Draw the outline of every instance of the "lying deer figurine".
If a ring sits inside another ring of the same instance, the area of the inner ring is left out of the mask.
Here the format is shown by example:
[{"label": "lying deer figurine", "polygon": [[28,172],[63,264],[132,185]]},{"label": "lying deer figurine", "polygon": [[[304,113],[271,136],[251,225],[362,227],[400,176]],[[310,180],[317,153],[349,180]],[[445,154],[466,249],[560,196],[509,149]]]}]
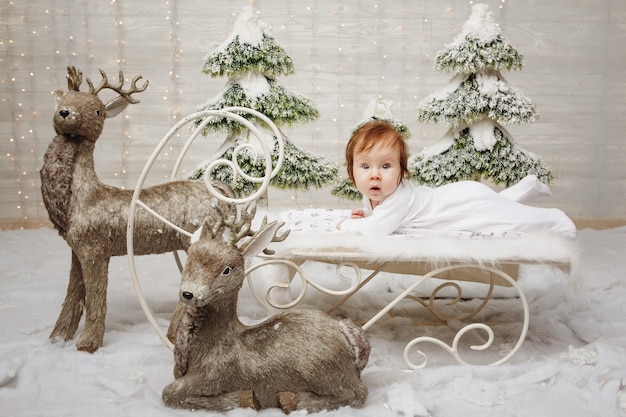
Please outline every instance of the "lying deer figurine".
[{"label": "lying deer figurine", "polygon": [[[127,251],[126,239],[129,210],[133,192],[103,184],[96,175],[93,156],[95,144],[102,132],[105,119],[117,115],[130,103],[137,103],[132,94],[144,91],[148,85],[147,80],[140,88],[136,84],[141,76],[134,77],[130,89],[123,90],[124,77],[120,71],[118,84],[110,84],[106,75],[101,69],[102,81],[96,88],[88,78],[89,92],[79,92],[83,74],[78,68],[68,67],[68,92],[56,91],[57,106],[53,121],[57,135],[49,146],[40,172],[42,196],[51,221],[72,250],[69,282],[64,303],[50,338],[71,339],[77,330],[84,308],[86,315],[84,330],[77,343],[77,349],[92,352],[102,346],[105,326],[108,265],[111,256],[125,255]],[[201,181],[174,181],[142,190],[140,200],[186,231],[192,232],[198,228],[205,217],[215,211],[214,199]],[[135,225],[134,254],[153,254],[188,248],[190,239],[165,225],[141,209],[137,214]],[[119,96],[104,104],[97,95],[104,89],[114,90]],[[215,188],[232,197],[232,192],[222,184]]]},{"label": "lying deer figurine", "polygon": [[[237,315],[238,293],[244,280],[246,261],[266,248],[271,241],[277,240],[276,233],[282,224],[274,222],[261,227],[256,234],[239,249],[234,244],[249,232],[249,216],[242,215],[242,221],[219,218],[215,224],[204,223],[200,240],[191,245],[182,275],[180,299],[185,309],[176,334],[174,375],[176,380],[164,388],[162,395],[164,402],[170,407],[192,409],[229,410],[237,407],[268,408],[280,407],[286,413],[295,410],[318,411],[346,406],[360,407],[364,404],[368,392],[359,375],[367,362],[371,350],[366,332],[348,319],[338,321],[318,310],[294,310],[276,315],[257,325],[247,326],[240,322]],[[216,240],[216,231],[224,222],[231,231],[229,241]]]}]

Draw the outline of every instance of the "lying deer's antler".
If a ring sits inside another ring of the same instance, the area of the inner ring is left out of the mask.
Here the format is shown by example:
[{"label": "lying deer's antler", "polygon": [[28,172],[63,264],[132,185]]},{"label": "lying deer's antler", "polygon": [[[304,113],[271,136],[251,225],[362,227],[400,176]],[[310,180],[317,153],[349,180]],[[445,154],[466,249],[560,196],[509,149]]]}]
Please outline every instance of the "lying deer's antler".
[{"label": "lying deer's antler", "polygon": [[[238,231],[235,236],[233,244],[237,242],[242,238],[246,236],[254,236],[267,225],[267,216],[264,217],[258,230],[254,232],[251,228],[251,222],[256,213],[256,205],[253,206],[251,210],[249,210],[249,204],[243,208],[240,216],[239,227]],[[288,237],[290,230],[286,231],[280,235],[277,234],[279,229],[285,224],[281,222],[270,242],[282,242]],[[266,248],[262,251],[267,255],[271,255],[275,252]],[[246,242],[241,249],[243,250],[249,242]],[[231,242],[233,242],[233,233],[231,233]]]},{"label": "lying deer's antler", "polygon": [[79,91],[80,86],[82,82],[82,71],[77,67],[72,66],[68,66],[67,69],[68,72],[66,76],[68,84],[68,91]]},{"label": "lying deer's antler", "polygon": [[101,69],[99,70],[103,79],[96,89],[89,78],[86,79],[89,86],[89,93],[96,95],[105,88],[110,89],[116,92],[130,103],[137,104],[139,101],[131,97],[131,94],[144,91],[147,87],[150,81],[146,80],[143,86],[139,87],[135,84],[143,77],[140,75],[134,77],[131,83],[131,88],[127,90],[122,89],[124,82],[124,76],[122,71],[119,72],[119,78],[118,76],[119,83],[116,85],[109,83],[106,73]]},{"label": "lying deer's antler", "polygon": [[234,205],[225,208],[215,205],[218,214],[204,219],[201,238],[214,239],[219,238],[224,227],[227,227],[230,231],[229,239],[227,243],[234,246],[242,237],[250,235],[250,225],[256,209],[249,211],[247,205],[242,211],[237,221],[236,210],[233,210]]},{"label": "lying deer's antler", "polygon": [[[242,238],[255,235],[258,231],[253,231],[251,225],[256,213],[256,205],[248,202],[241,210],[237,219],[236,211],[230,210],[229,214],[227,208],[216,207],[219,215],[205,219],[202,235],[203,238],[215,239],[220,233],[223,227],[228,227],[230,234],[227,243],[234,247]],[[270,242],[282,242],[289,236],[290,229],[280,235],[275,234]],[[262,221],[259,230],[263,229],[267,224],[267,217],[265,216]],[[268,254],[274,253],[266,248],[263,253]]]},{"label": "lying deer's antler", "polygon": [[252,232],[251,225],[252,221],[256,213],[256,205],[248,203],[241,210],[238,221],[235,215],[231,215],[224,223],[230,230],[230,234],[228,244],[233,246],[243,238],[255,234]]}]

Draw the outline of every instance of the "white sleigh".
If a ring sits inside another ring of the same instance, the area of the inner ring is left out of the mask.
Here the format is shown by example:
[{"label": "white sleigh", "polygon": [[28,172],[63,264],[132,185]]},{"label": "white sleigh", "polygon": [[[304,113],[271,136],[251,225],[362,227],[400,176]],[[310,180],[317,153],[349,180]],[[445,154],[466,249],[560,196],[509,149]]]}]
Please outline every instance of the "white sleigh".
[{"label": "white sleigh", "polygon": [[[337,300],[328,312],[336,311],[357,294],[368,289],[382,273],[402,274],[413,278],[404,281],[402,290],[372,312],[362,325],[368,330],[385,316],[410,313],[417,307],[427,312],[433,320],[443,323],[469,322],[457,330],[453,338],[447,342],[437,337],[424,335],[424,323],[416,322],[414,328],[415,338],[407,342],[403,353],[404,361],[411,370],[428,365],[428,357],[420,347],[426,344],[433,344],[446,350],[460,363],[466,363],[462,341],[469,332],[485,335],[479,344],[469,344],[472,351],[498,350],[497,359],[488,361],[489,365],[499,365],[509,360],[521,347],[527,335],[530,317],[526,295],[517,282],[518,272],[529,265],[537,265],[557,271],[570,281],[576,256],[572,240],[549,234],[528,234],[514,237],[500,236],[479,236],[403,235],[371,238],[337,232],[293,232],[285,241],[271,244],[272,255],[265,255],[248,269],[251,290],[260,301],[281,309],[294,308],[306,302],[305,296],[310,289]],[[158,214],[158,208],[147,207],[139,200],[138,195],[155,160],[177,130],[199,118],[205,121],[190,136],[172,172],[174,177],[189,147],[212,117],[221,116],[234,119],[245,125],[259,139],[266,161],[265,177],[251,178],[237,166],[236,160],[215,160],[210,167],[226,163],[241,176],[260,184],[256,193],[241,199],[229,199],[207,185],[216,198],[235,204],[243,204],[256,200],[265,193],[271,179],[280,169],[282,152],[277,165],[271,166],[270,151],[253,124],[241,117],[242,112],[252,114],[265,122],[273,130],[282,151],[282,137],[273,123],[262,114],[246,108],[234,108],[217,111],[207,111],[194,114],[182,120],[168,132],[149,159],[139,179],[131,206],[128,228],[128,255],[131,274],[140,303],[151,325],[166,345],[173,348],[154,318],[143,296],[137,275],[133,253],[133,223],[135,210],[147,210],[171,227],[177,228]],[[498,287],[508,288],[509,296],[503,308],[519,310],[519,318],[516,323],[518,335],[514,342],[508,342],[505,348],[493,346],[497,327],[483,314]],[[284,275],[276,277],[260,291],[255,279],[270,265],[283,267]],[[335,265],[336,277],[318,277],[311,274],[309,266],[316,263]],[[467,295],[465,288],[468,284],[481,289],[482,296]],[[446,310],[447,307],[465,304],[468,298],[474,298],[470,308]],[[337,287],[333,282],[341,282],[343,286]],[[285,300],[285,292],[291,297]]]}]

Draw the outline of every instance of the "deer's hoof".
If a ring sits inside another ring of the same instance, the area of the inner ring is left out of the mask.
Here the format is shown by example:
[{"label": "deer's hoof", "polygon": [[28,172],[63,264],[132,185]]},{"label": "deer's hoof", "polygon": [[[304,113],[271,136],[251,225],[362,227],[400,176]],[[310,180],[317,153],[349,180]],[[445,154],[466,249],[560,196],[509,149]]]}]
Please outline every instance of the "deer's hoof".
[{"label": "deer's hoof", "polygon": [[241,390],[240,393],[240,407],[245,408],[250,408],[256,410],[262,409],[255,395],[253,390]]},{"label": "deer's hoof", "polygon": [[90,353],[93,353],[97,351],[99,347],[101,347],[102,343],[98,343],[97,341],[89,340],[85,340],[81,337],[78,341],[76,346],[78,350]]},{"label": "deer's hoof", "polygon": [[293,411],[297,409],[297,394],[293,392],[289,391],[278,392],[277,396],[278,402],[282,410],[286,415]]}]

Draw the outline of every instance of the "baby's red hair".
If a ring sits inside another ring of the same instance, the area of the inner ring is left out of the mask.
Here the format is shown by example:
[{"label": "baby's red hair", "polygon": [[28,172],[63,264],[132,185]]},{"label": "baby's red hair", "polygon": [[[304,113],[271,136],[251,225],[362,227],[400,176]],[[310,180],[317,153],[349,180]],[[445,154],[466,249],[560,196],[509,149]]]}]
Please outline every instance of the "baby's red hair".
[{"label": "baby's red hair", "polygon": [[399,182],[404,178],[409,178],[410,174],[408,167],[408,146],[407,148],[405,137],[387,121],[375,119],[362,124],[352,135],[346,147],[346,160],[348,176],[354,184],[353,167],[354,155],[368,151],[376,145],[382,144],[384,146],[394,147],[398,150],[401,170],[401,175],[397,182]]}]

